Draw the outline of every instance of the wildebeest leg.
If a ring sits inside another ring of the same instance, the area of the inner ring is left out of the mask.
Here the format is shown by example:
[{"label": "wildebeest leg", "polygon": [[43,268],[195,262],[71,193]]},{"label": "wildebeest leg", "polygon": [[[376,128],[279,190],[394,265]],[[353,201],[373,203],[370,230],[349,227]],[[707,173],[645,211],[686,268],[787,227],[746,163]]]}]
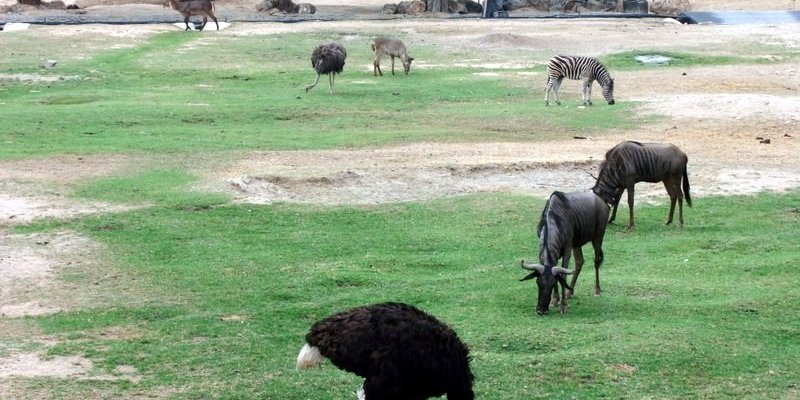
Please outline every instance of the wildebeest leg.
[{"label": "wildebeest leg", "polygon": [[204,30],[205,27],[207,23],[207,16],[204,15],[203,18],[203,23],[199,29],[200,31]]},{"label": "wildebeest leg", "polygon": [[601,291],[599,276],[599,271],[604,258],[602,247],[603,239],[604,234],[600,234],[599,237],[593,240],[592,243],[595,255],[594,261],[595,269],[595,295],[598,296],[600,295]]},{"label": "wildebeest leg", "polygon": [[616,217],[617,210],[619,202],[620,202],[622,193],[624,192],[624,188],[620,189],[617,189],[614,196],[614,200],[612,206],[612,213],[610,217],[608,223],[612,225]]},{"label": "wildebeest leg", "polygon": [[190,18],[191,17],[187,15],[184,19],[185,25],[186,26],[185,31],[191,30],[190,29],[188,23]]},{"label": "wildebeest leg", "polygon": [[[566,282],[566,277],[562,277],[560,281],[562,285],[562,294],[561,301],[559,307],[561,314],[565,314],[567,310],[566,296],[567,288],[563,286]],[[569,266],[570,256],[573,251],[572,244],[570,243],[565,246],[564,255],[562,259],[562,267],[568,270]],[[558,281],[554,287],[558,287],[559,283]]]},{"label": "wildebeest leg", "polygon": [[391,58],[391,71],[392,75],[395,75],[395,70],[394,72],[395,66],[395,56],[392,55]]},{"label": "wildebeest leg", "polygon": [[[663,182],[666,189],[670,198],[670,208],[666,225],[668,225],[672,223],[674,215],[675,206],[678,199],[678,194],[676,193],[674,181],[670,178],[666,178]],[[680,190],[680,188],[677,189]]]},{"label": "wildebeest leg", "polygon": [[307,92],[318,84],[320,78],[320,74],[318,72],[316,78],[316,79],[314,83],[306,87],[305,90]]},{"label": "wildebeest leg", "polygon": [[575,258],[575,266],[574,273],[571,280],[570,285],[572,289],[565,289],[566,293],[565,297],[569,298],[573,297],[575,287],[577,279],[581,271],[582,267],[584,263],[584,257],[582,253],[582,248],[578,247],[573,250],[573,254]]},{"label": "wildebeest leg", "polygon": [[629,215],[629,223],[628,228],[631,229],[635,227],[633,207],[634,203],[634,184],[629,184],[627,188],[628,194],[627,199],[628,197]]},{"label": "wildebeest leg", "polygon": [[551,305],[555,306],[560,304],[559,292],[558,287],[558,283],[555,283],[553,287],[551,297]]}]

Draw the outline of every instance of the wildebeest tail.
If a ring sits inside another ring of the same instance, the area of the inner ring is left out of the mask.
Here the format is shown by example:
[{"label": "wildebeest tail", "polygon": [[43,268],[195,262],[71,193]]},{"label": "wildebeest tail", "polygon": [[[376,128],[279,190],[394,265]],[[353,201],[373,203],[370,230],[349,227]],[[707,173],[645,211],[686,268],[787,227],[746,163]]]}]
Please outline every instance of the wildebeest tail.
[{"label": "wildebeest tail", "polygon": [[687,167],[688,166],[684,165],[683,176],[683,190],[685,199],[688,206],[690,207],[692,206],[692,202],[690,194],[690,186],[688,178]]}]

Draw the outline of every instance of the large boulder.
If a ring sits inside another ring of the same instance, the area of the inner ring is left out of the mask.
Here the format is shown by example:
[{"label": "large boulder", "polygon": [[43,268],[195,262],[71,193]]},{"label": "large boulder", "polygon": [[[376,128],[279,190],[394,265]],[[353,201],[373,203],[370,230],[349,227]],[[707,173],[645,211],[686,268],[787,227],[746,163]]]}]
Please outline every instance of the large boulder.
[{"label": "large boulder", "polygon": [[688,0],[649,0],[649,9],[651,13],[663,15],[677,16],[679,14],[686,11],[691,11],[691,5]]},{"label": "large boulder", "polygon": [[396,14],[415,14],[424,13],[426,10],[426,5],[423,1],[419,0],[412,0],[408,1],[403,1],[398,4]]}]

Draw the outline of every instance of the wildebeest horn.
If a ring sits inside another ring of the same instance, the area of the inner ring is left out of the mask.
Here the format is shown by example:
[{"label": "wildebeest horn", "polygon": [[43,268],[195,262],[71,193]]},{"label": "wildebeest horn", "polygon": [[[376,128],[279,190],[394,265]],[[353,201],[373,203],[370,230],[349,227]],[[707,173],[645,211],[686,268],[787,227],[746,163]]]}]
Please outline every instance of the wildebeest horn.
[{"label": "wildebeest horn", "polygon": [[521,266],[524,270],[525,269],[538,272],[539,274],[543,274],[545,267],[542,265],[538,264],[534,264],[526,263],[523,259],[521,262]]},{"label": "wildebeest horn", "polygon": [[562,267],[553,267],[552,269],[552,273],[555,275],[561,274],[568,275],[573,273],[575,271],[572,271]]}]

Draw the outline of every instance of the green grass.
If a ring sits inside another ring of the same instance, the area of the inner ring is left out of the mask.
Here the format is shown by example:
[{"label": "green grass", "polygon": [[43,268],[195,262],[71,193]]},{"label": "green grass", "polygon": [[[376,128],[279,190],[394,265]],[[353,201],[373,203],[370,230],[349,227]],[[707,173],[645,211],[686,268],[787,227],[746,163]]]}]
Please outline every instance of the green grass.
[{"label": "green grass", "polygon": [[171,206],[188,206],[194,208],[205,208],[228,201],[226,196],[186,191],[189,184],[195,181],[194,177],[178,170],[149,170],[135,175],[100,179],[80,185],[74,191],[73,196],[79,198],[99,200],[120,203],[147,204],[153,204]]},{"label": "green grass", "polygon": [[[605,66],[612,70],[631,70],[672,67],[716,66],[736,64],[770,63],[775,61],[770,58],[761,58],[765,51],[762,47],[758,49],[752,49],[744,55],[736,55],[718,54],[706,52],[683,52],[659,50],[634,50],[610,54],[600,58]],[[645,64],[634,58],[641,55],[659,55],[672,59],[664,64]],[[797,59],[798,53],[776,48],[773,53],[777,53],[780,59]]]},{"label": "green grass", "polygon": [[[372,146],[420,141],[537,140],[571,136],[577,132],[594,135],[638,127],[629,104],[578,110],[573,107],[544,107],[539,82],[532,91],[530,82],[475,75],[470,68],[413,69],[411,76],[372,77],[368,64],[371,57],[365,38],[348,39],[345,35],[291,35],[232,37],[208,37],[178,33],[157,34],[137,47],[102,52],[89,59],[60,66],[56,73],[83,78],[44,84],[22,84],[0,80],[4,103],[0,111],[0,120],[15,121],[0,132],[0,160],[63,154],[132,153],[188,154],[226,150],[319,149]],[[302,89],[315,78],[309,63],[309,49],[319,42],[340,38],[350,49],[346,71],[337,81],[337,95],[328,96],[326,82],[307,94]],[[429,54],[432,64],[447,56],[420,45],[419,54]]]},{"label": "green grass", "polygon": [[[796,361],[800,355],[800,323],[793,317],[800,309],[796,264],[800,256],[800,193],[785,195],[701,199],[686,213],[686,227],[662,226],[667,207],[638,206],[636,232],[612,226],[606,236],[602,297],[591,296],[592,268],[587,265],[567,315],[535,316],[535,284],[516,282],[525,273],[517,267],[520,258],[535,258],[537,244],[532,227],[543,201],[500,194],[463,197],[426,203],[362,208],[325,208],[287,205],[196,208],[159,207],[56,224],[33,225],[24,229],[72,228],[106,245],[116,261],[138,280],[149,281],[181,301],[137,307],[111,307],[36,318],[44,333],[61,341],[48,354],[91,357],[98,370],[112,371],[117,365],[135,365],[144,379],[136,385],[124,382],[47,381],[56,393],[89,393],[101,385],[105,392],[123,396],[139,391],[170,390],[176,398],[257,398],[312,399],[349,398],[360,380],[331,366],[299,374],[292,365],[309,325],[330,313],[357,305],[390,300],[414,303],[451,324],[472,349],[477,395],[489,399],[556,398],[789,398],[796,392]],[[139,333],[130,339],[111,339],[98,336],[97,331],[116,327]]]}]

